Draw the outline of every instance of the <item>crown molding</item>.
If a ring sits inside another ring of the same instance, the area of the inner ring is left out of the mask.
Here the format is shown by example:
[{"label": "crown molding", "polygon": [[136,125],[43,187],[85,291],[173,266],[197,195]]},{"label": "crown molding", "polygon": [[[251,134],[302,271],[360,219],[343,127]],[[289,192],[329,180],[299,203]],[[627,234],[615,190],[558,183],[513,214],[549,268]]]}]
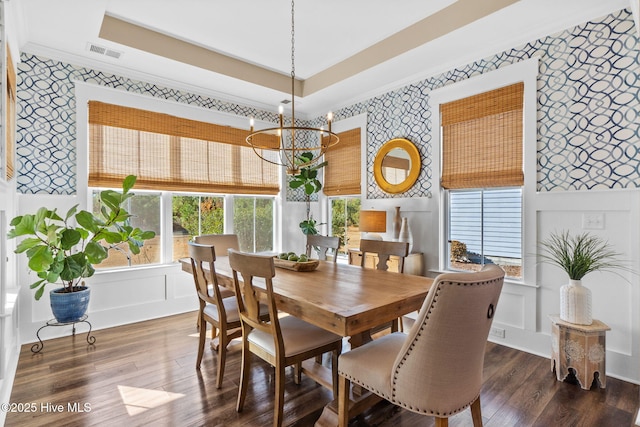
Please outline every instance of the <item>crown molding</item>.
[{"label": "crown molding", "polygon": [[69,64],[73,66],[88,68],[94,70],[112,74],[146,83],[155,84],[172,89],[181,90],[189,93],[239,105],[269,111],[275,108],[273,104],[262,103],[257,101],[223,92],[206,89],[200,86],[192,85],[181,80],[169,79],[145,72],[141,72],[133,69],[97,59],[93,60],[89,60],[85,57],[54,49],[39,44],[29,43],[23,47],[22,52]]}]

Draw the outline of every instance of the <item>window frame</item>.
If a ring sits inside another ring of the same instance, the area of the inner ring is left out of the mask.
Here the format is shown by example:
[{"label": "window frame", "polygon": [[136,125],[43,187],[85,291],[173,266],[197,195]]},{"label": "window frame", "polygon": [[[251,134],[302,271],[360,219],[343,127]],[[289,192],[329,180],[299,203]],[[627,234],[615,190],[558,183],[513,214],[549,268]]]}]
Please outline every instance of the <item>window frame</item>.
[{"label": "window frame", "polygon": [[442,156],[441,144],[442,140],[440,118],[440,104],[471,96],[519,82],[524,82],[523,129],[523,156],[524,184],[522,188],[522,278],[508,278],[510,282],[524,284],[535,284],[535,260],[528,259],[524,254],[535,253],[536,242],[535,227],[535,212],[532,207],[532,198],[535,197],[536,185],[537,95],[538,58],[535,57],[434,90],[430,94],[433,165],[434,170],[432,176],[433,200],[436,206],[433,217],[432,227],[438,230],[438,266],[437,271],[447,271],[448,259],[448,203],[447,190],[442,189],[440,183]]}]

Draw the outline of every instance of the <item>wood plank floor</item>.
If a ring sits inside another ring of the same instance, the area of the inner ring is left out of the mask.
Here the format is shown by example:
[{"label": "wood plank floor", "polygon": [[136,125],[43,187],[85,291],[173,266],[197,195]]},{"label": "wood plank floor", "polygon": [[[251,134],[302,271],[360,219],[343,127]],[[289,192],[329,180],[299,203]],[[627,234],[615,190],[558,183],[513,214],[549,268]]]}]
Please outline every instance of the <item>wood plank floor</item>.
[{"label": "wood plank floor", "polygon": [[[268,426],[272,424],[274,381],[272,368],[256,359],[244,411],[237,414],[235,407],[240,365],[240,344],[235,342],[230,346],[224,383],[221,389],[215,389],[215,353],[207,347],[200,372],[195,369],[197,338],[194,312],[94,332],[97,341],[94,346],[87,346],[83,325],[78,325],[76,336],[45,341],[41,354],[31,354],[30,345],[23,345],[10,401],[23,412],[7,412],[6,426],[204,426]],[[551,371],[548,359],[489,343],[486,351],[482,400],[482,411],[485,427],[521,426],[560,427],[574,426],[615,427],[632,425],[638,404],[639,386],[608,377],[606,389],[583,390],[574,384],[557,382]],[[331,393],[307,378],[299,386],[293,383],[293,373],[289,371],[285,394],[285,424],[295,426],[312,426],[325,404],[331,400]],[[411,413],[384,402],[351,422],[352,427],[434,426],[432,418]],[[471,425],[471,413],[467,410],[449,419],[451,427]]]}]

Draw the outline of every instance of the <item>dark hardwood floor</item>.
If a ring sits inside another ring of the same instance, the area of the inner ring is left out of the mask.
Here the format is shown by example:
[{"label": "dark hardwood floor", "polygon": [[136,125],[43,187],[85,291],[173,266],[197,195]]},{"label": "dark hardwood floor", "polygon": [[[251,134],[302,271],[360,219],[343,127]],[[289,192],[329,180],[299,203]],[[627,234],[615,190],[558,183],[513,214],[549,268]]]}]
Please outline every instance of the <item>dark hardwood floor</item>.
[{"label": "dark hardwood floor", "polygon": [[[87,345],[83,325],[78,325],[76,336],[45,341],[41,354],[32,354],[28,344],[22,348],[11,399],[12,407],[6,418],[7,426],[197,426],[268,426],[272,424],[274,381],[272,369],[255,358],[251,386],[242,414],[235,411],[240,364],[240,344],[234,341],[230,348],[224,382],[221,389],[215,389],[215,353],[207,347],[201,370],[195,370],[197,339],[194,312],[94,332],[97,341],[94,346]],[[583,390],[575,384],[558,382],[551,372],[549,359],[489,343],[485,357],[484,384],[481,397],[484,427],[519,426],[561,427],[574,426],[614,427],[631,425],[638,405],[639,386],[608,377],[606,389]],[[331,393],[306,377],[299,386],[293,383],[293,373],[289,370],[285,398],[285,424],[295,426],[312,426],[325,404],[331,400]],[[352,427],[433,426],[433,418],[412,413],[383,402],[351,422]],[[470,410],[465,411],[449,419],[451,427],[471,425]]]}]

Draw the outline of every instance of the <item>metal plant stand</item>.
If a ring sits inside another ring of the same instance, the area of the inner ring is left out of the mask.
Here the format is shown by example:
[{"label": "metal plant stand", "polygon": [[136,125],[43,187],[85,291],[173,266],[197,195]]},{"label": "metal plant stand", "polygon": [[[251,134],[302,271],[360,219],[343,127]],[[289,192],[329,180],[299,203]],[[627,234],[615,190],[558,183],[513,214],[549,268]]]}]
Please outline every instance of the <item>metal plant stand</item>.
[{"label": "metal plant stand", "polygon": [[43,349],[44,345],[42,340],[39,335],[40,331],[45,328],[51,326],[63,326],[72,325],[72,335],[75,336],[76,329],[75,325],[78,323],[86,323],[89,327],[87,334],[86,340],[89,345],[93,345],[96,341],[95,336],[91,336],[92,327],[91,323],[85,319],[89,316],[85,314],[79,319],[75,321],[71,322],[59,322],[55,319],[50,320],[46,322],[46,324],[39,328],[36,334],[39,342],[32,345],[31,350],[34,353],[39,353]]}]

